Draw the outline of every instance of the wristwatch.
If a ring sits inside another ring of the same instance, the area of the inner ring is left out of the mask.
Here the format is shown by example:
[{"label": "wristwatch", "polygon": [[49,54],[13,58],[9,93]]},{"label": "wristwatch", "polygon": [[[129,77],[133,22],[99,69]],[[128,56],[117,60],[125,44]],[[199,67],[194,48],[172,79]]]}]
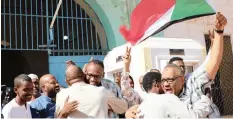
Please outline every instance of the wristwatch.
[{"label": "wristwatch", "polygon": [[224,33],[224,30],[217,30],[215,29],[216,32],[221,34]]}]

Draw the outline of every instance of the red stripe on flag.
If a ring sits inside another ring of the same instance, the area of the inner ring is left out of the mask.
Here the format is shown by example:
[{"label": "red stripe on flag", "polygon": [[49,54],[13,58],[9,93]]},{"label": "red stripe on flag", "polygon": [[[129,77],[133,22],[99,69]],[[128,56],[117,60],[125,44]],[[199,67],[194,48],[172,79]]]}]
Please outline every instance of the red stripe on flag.
[{"label": "red stripe on flag", "polygon": [[144,34],[146,30],[162,16],[176,3],[176,0],[142,0],[136,7],[133,11],[131,15],[130,22],[130,28],[128,31],[125,25],[120,27],[120,31],[124,38],[133,45],[137,43],[137,42]]}]

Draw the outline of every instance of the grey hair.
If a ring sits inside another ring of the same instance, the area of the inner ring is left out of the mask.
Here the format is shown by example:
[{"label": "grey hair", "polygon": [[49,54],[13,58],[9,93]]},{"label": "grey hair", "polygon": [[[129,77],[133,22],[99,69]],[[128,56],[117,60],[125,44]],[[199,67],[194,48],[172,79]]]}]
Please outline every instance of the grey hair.
[{"label": "grey hair", "polygon": [[184,76],[184,73],[182,69],[178,66],[174,64],[167,64],[164,69],[167,68],[175,68],[177,73],[180,75]]}]

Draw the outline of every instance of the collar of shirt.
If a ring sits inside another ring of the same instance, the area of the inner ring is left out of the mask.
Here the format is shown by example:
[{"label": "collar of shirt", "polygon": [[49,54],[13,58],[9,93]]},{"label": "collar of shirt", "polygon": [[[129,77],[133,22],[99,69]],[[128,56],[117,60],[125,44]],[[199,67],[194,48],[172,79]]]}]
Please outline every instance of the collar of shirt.
[{"label": "collar of shirt", "polygon": [[49,97],[43,94],[40,96],[40,99],[51,103],[55,103],[55,101],[54,101]]},{"label": "collar of shirt", "polygon": [[183,87],[182,91],[178,97],[180,97],[185,94],[185,87]]},{"label": "collar of shirt", "polygon": [[73,83],[72,86],[77,86],[81,85],[86,84],[85,82],[81,81],[79,82]]}]

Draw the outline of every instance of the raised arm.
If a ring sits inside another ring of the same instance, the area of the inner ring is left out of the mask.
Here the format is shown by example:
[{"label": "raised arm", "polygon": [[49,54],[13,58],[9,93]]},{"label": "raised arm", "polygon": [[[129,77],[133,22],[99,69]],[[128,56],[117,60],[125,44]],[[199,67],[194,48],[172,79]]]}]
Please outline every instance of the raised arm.
[{"label": "raised arm", "polygon": [[123,97],[128,101],[129,107],[130,107],[136,104],[140,104],[140,101],[141,99],[139,95],[134,89],[130,87],[129,78],[129,74],[130,70],[129,69],[131,61],[131,55],[130,57],[131,50],[132,49],[127,47],[126,50],[124,57],[123,56],[124,67],[121,79],[121,88]]},{"label": "raised arm", "polygon": [[223,31],[225,27],[226,23],[227,25],[227,20],[221,13],[217,13],[216,16],[215,29],[213,42],[210,54],[209,53],[210,57],[205,66],[207,72],[210,79],[215,79],[216,74],[220,66],[222,60],[223,52]]},{"label": "raised arm", "polygon": [[122,92],[126,90],[129,90],[130,88],[129,79],[128,81],[129,75],[130,70],[129,69],[131,61],[131,57],[130,52],[131,54],[131,48],[126,47],[126,51],[124,56],[123,57],[124,66],[121,79],[121,86]]}]

